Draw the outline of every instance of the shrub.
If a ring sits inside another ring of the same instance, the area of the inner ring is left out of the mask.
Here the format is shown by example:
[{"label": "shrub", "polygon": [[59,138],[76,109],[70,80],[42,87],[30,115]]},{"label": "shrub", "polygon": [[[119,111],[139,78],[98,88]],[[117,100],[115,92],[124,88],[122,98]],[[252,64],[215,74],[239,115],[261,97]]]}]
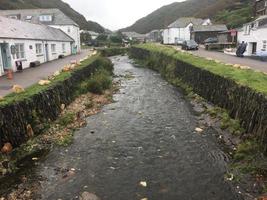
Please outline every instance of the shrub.
[{"label": "shrub", "polygon": [[104,90],[108,89],[111,87],[112,83],[112,79],[110,75],[110,72],[106,70],[102,69],[93,74],[91,78],[81,84],[80,91],[81,92],[85,93],[87,92],[91,92],[97,94],[102,94]]}]

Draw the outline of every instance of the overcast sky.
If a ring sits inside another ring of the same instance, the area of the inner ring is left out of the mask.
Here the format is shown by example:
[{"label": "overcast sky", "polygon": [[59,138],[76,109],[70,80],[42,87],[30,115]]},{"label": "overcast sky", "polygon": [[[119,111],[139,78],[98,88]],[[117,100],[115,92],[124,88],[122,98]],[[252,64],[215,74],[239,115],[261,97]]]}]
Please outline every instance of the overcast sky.
[{"label": "overcast sky", "polygon": [[89,20],[95,21],[99,23],[105,27],[111,30],[115,30],[129,26],[139,19],[145,16],[164,5],[166,5],[174,2],[183,1],[181,0],[62,0],[71,5],[71,7],[85,16]]}]

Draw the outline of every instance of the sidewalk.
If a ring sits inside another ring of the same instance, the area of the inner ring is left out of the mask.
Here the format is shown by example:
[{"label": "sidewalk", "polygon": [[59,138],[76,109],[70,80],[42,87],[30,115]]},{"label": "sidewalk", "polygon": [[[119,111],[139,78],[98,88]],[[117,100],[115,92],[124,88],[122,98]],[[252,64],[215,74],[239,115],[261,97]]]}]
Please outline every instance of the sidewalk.
[{"label": "sidewalk", "polygon": [[47,79],[48,76],[52,75],[57,71],[63,68],[65,64],[69,64],[71,60],[79,60],[85,57],[89,54],[89,50],[83,50],[80,54],[76,55],[69,56],[62,59],[60,59],[46,63],[42,64],[42,65],[35,68],[30,68],[26,69],[22,72],[16,73],[14,73],[14,77],[13,80],[9,80],[4,76],[0,77],[0,96],[4,96],[12,92],[12,86],[16,84],[21,86],[24,88],[26,88],[36,83],[40,80],[43,79]]},{"label": "sidewalk", "polygon": [[260,71],[265,72],[267,72],[267,62],[265,62],[244,57],[245,58],[241,58],[234,56],[225,54],[220,52],[212,51],[208,51],[202,48],[201,48],[197,51],[192,51],[192,53],[198,56],[203,57],[207,57],[215,59],[220,61],[224,63],[237,64],[239,64],[243,66],[247,66],[251,67],[251,69]]}]

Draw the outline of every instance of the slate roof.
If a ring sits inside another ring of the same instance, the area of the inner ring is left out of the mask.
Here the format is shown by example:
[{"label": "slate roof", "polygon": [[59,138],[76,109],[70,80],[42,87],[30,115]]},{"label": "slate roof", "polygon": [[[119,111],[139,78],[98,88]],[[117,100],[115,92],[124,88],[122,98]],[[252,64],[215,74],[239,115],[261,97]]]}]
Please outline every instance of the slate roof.
[{"label": "slate roof", "polygon": [[[41,23],[47,25],[71,25],[80,26],[62,12],[58,9],[19,9],[17,10],[0,10],[0,15],[3,16],[18,16],[18,19],[29,22],[39,24]],[[42,15],[52,15],[52,21],[50,22],[40,22],[39,20],[39,16]],[[28,16],[31,16],[31,20],[27,19]]]},{"label": "slate roof", "polygon": [[167,27],[170,28],[183,28],[187,27],[191,22],[194,25],[202,25],[204,22],[204,20],[199,18],[187,17],[182,17],[184,18],[180,18],[178,19]]},{"label": "slate roof", "polygon": [[197,25],[193,27],[193,32],[221,32],[226,31],[228,30],[226,26],[227,25]]},{"label": "slate roof", "polygon": [[0,34],[0,38],[13,39],[22,39],[37,40],[54,41],[58,41],[71,42],[74,40],[73,39],[59,29],[53,28],[45,25],[39,24],[35,24],[21,21],[21,20],[10,19],[5,17],[0,16],[0,25],[1,29]]}]

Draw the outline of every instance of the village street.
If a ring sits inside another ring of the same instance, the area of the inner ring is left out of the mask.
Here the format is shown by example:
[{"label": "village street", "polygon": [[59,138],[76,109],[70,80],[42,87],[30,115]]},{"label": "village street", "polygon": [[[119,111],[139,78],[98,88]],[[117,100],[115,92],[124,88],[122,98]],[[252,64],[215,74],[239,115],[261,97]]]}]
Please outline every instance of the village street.
[{"label": "village street", "polygon": [[[227,169],[226,164],[228,159],[221,149],[216,141],[216,132],[210,128],[206,129],[203,134],[199,134],[194,131],[197,125],[197,116],[193,114],[192,107],[179,91],[161,78],[159,74],[148,69],[134,67],[126,56],[119,56],[112,59],[115,65],[115,73],[121,81],[121,89],[114,97],[115,102],[104,107],[102,112],[87,119],[87,126],[75,133],[73,144],[66,148],[56,148],[31,169],[30,178],[40,179],[39,195],[35,199],[61,199],[66,200],[79,199],[79,196],[87,192],[96,194],[102,200],[131,200],[135,199],[182,200],[236,200],[241,199],[234,191],[230,185],[224,178]],[[99,199],[97,198],[83,198],[87,199]],[[131,78],[122,78],[126,76]]]},{"label": "village street", "polygon": [[225,54],[220,52],[212,51],[208,51],[203,48],[199,48],[199,50],[197,51],[192,51],[193,54],[202,57],[207,57],[212,58],[216,60],[218,60],[224,63],[237,64],[239,64],[243,66],[248,66],[255,70],[258,70],[263,72],[267,72],[267,64],[266,60],[265,62],[248,58],[241,58],[234,56]]},{"label": "village street", "polygon": [[22,72],[14,73],[14,75],[13,80],[9,80],[4,76],[0,77],[0,96],[4,96],[12,92],[12,86],[16,84],[21,86],[24,88],[28,87],[36,83],[40,80],[45,79],[47,79],[48,76],[52,75],[58,70],[63,69],[64,65],[69,64],[72,60],[76,60],[78,61],[83,58],[87,56],[89,52],[89,50],[83,50],[80,54],[69,56],[62,59],[60,59],[45,63],[35,68],[30,68],[26,69]]}]

